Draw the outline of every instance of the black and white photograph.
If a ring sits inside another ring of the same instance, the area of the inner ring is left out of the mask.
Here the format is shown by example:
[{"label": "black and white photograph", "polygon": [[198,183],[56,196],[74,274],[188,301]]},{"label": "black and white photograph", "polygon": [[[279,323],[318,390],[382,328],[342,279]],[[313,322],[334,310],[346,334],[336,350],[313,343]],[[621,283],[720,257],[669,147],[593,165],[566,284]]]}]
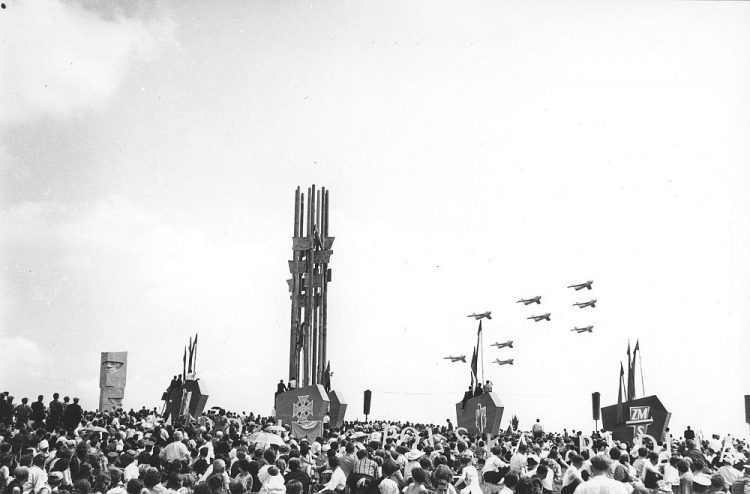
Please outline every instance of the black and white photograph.
[{"label": "black and white photograph", "polygon": [[460,494],[743,493],[750,487],[750,1],[550,1],[2,0],[0,16],[0,494],[283,494]]}]

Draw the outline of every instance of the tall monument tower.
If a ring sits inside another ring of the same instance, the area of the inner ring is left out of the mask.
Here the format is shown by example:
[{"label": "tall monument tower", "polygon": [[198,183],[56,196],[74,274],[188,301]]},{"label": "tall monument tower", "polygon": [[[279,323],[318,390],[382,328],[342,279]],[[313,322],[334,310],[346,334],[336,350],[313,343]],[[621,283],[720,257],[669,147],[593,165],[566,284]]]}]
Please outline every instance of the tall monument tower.
[{"label": "tall monument tower", "polygon": [[332,253],[333,237],[329,237],[329,192],[324,188],[317,191],[314,184],[307,192],[307,199],[305,208],[305,196],[298,187],[295,194],[295,211],[293,241],[293,258],[289,262],[289,267],[292,278],[287,281],[291,295],[291,315],[289,380],[296,380],[300,387],[321,384],[330,392],[330,384],[326,373],[327,361],[327,304],[328,284],[331,280],[331,270],[328,266]]},{"label": "tall monument tower", "polygon": [[307,189],[307,196],[297,187],[295,194],[294,223],[292,243],[292,258],[288,263],[292,278],[287,280],[291,301],[291,315],[289,355],[289,381],[298,383],[296,387],[275,396],[276,417],[293,424],[293,430],[300,434],[303,429],[310,435],[316,422],[322,429],[322,418],[329,412],[331,427],[342,425],[346,407],[344,400],[331,390],[330,375],[330,364],[327,353],[328,329],[328,285],[332,278],[329,265],[333,250],[334,237],[329,236],[329,192],[324,188],[317,190],[314,185]]}]

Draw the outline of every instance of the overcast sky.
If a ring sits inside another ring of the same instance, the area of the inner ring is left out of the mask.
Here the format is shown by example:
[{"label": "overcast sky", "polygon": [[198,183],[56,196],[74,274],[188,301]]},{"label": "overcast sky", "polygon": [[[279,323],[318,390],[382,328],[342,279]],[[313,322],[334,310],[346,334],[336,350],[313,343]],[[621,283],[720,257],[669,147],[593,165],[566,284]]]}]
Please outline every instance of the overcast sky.
[{"label": "overcast sky", "polygon": [[[503,428],[515,413],[525,428],[538,417],[552,430],[592,428],[590,392],[601,391],[603,406],[616,403],[619,369],[629,343],[641,342],[643,370],[637,393],[657,394],[673,416],[672,429],[748,435],[742,397],[750,392],[750,2],[426,2],[108,1],[6,0],[0,15],[0,366],[1,386],[16,396],[78,395],[87,409],[97,407],[100,352],[128,351],[126,407],[156,406],[172,376],[182,371],[183,346],[199,332],[198,372],[210,391],[209,405],[270,414],[276,381],[287,378],[290,307],[287,285],[296,186],[330,189],[330,234],[336,237],[329,294],[329,347],[334,387],[349,401],[348,419],[362,418],[363,390],[373,390],[372,418],[440,422],[455,418],[454,406],[468,383],[469,365],[444,361],[446,355],[471,355],[478,324],[467,314],[492,310],[493,319],[484,324],[484,372],[506,407]],[[565,286],[594,279],[594,290],[575,292]],[[525,307],[516,300],[541,294],[543,305]],[[497,350],[489,343],[514,339],[514,349]],[[547,311],[552,321],[535,323],[525,318]],[[569,329],[593,324],[593,334],[575,334]],[[497,357],[516,359],[512,367],[489,363]],[[597,298],[595,310],[571,305]]]}]

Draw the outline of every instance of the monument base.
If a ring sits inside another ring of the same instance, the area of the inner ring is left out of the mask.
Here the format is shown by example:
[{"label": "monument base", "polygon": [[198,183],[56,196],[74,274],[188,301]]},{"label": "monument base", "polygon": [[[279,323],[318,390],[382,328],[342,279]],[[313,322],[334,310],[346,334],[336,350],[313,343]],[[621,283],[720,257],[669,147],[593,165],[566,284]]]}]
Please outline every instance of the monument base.
[{"label": "monument base", "polygon": [[333,428],[339,428],[343,426],[346,411],[348,406],[341,395],[336,390],[331,390],[328,394],[330,401],[330,412],[329,410],[330,421],[329,426]]},{"label": "monument base", "polygon": [[161,398],[166,401],[165,408],[165,413],[173,419],[188,414],[195,418],[200,417],[203,413],[209,395],[205,384],[202,380],[197,379],[185,381],[180,387],[170,387]]},{"label": "monument base", "polygon": [[477,434],[497,434],[499,430],[500,424],[504,411],[504,407],[499,398],[494,392],[491,392],[470,398],[466,402],[464,406],[463,402],[456,403],[457,427],[462,427],[466,429],[468,434],[476,435]]},{"label": "monument base", "polygon": [[322,386],[317,384],[301,388],[294,389],[275,395],[275,402],[276,418],[282,420],[283,423],[315,421],[322,421],[329,407],[330,401],[328,394]]},{"label": "monument base", "polygon": [[633,442],[636,436],[643,434],[651,435],[658,441],[663,442],[672,415],[665,408],[656,395],[654,395],[622,403],[622,420],[618,424],[617,417],[617,404],[601,408],[602,428],[607,431],[611,432],[614,440],[625,442]]}]

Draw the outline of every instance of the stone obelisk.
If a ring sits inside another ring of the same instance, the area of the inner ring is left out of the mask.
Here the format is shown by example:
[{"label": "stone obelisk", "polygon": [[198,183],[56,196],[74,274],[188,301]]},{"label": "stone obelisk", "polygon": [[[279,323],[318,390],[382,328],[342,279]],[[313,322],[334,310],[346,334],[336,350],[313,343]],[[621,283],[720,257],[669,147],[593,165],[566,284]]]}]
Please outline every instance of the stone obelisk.
[{"label": "stone obelisk", "polygon": [[127,366],[127,352],[101,352],[99,411],[112,411],[122,407],[122,401],[126,384]]}]

